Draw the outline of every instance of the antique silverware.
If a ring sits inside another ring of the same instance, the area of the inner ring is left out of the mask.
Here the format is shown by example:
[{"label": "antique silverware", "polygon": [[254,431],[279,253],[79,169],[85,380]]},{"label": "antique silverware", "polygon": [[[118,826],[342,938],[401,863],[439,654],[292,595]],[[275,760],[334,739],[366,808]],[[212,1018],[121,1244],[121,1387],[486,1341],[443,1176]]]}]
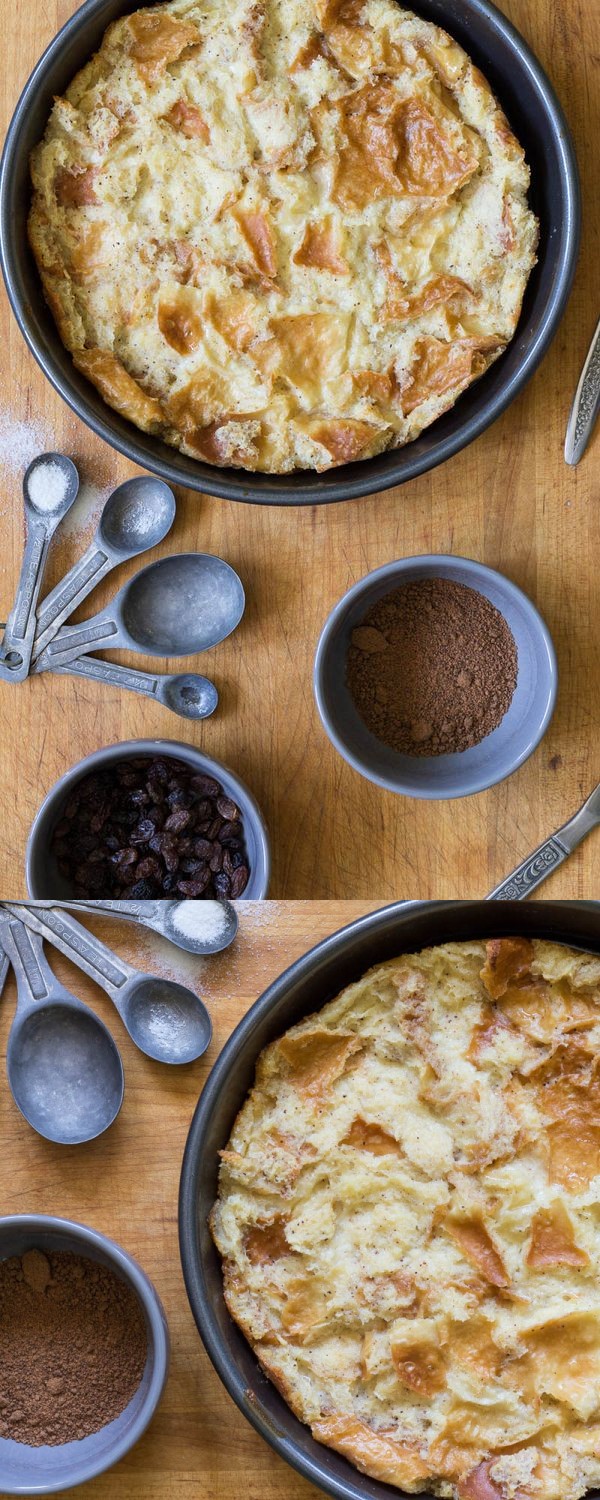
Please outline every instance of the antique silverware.
[{"label": "antique silverware", "polygon": [[584,453],[591,437],[600,406],[600,322],[599,320],[578,384],[568,424],[565,445],[565,461],[572,466],[577,465]]},{"label": "antique silverware", "polygon": [[489,894],[487,900],[515,900],[524,899],[558,867],[562,864],[582,841],[600,822],[600,782],[577,813],[544,842]]}]

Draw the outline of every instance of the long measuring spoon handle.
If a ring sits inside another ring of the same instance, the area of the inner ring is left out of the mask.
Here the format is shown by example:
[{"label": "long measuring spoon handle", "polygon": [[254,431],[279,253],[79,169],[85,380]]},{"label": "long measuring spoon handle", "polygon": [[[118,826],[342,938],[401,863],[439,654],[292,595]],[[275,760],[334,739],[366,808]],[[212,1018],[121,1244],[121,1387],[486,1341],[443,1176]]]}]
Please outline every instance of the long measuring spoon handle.
[{"label": "long measuring spoon handle", "polygon": [[17,907],[5,902],[5,908],[21,918],[28,928],[45,937],[103,988],[114,1002],[118,1004],[119,997],[127,982],[137,972],[114,955],[110,949],[69,915],[46,910],[42,913],[24,904]]},{"label": "long measuring spoon handle", "polygon": [[123,688],[154,699],[159,698],[162,681],[161,675],[143,672],[119,664],[89,657],[84,654],[64,664],[51,665],[51,670],[56,673],[66,675],[74,675],[101,682],[106,685]]},{"label": "long measuring spoon handle", "polygon": [[115,565],[115,559],[106,551],[93,542],[84,554],[57,584],[38,607],[32,656],[35,661],[57,633],[64,621],[83,601],[93,590],[101,580]]},{"label": "long measuring spoon handle", "polygon": [[18,994],[18,1002],[21,1007],[30,1007],[40,1002],[51,998],[56,984],[55,978],[44,956],[42,939],[36,933],[29,931],[20,917],[13,911],[10,916],[6,907],[0,918],[0,929],[3,945],[12,965],[17,982]]},{"label": "long measuring spoon handle", "polygon": [[95,651],[115,647],[119,644],[120,630],[117,622],[103,616],[88,622],[73,626],[62,626],[55,637],[37,659],[35,666],[37,672],[50,670],[56,666],[65,665],[90,650]]},{"label": "long measuring spoon handle", "polygon": [[[97,910],[114,914],[122,919],[144,922],[154,921],[157,925],[161,919],[160,902],[150,900],[142,901],[102,899],[93,901],[81,900],[68,903],[70,907],[93,911]],[[55,903],[47,903],[51,906]]]},{"label": "long measuring spoon handle", "polygon": [[3,675],[15,681],[21,681],[28,675],[35,625],[35,607],[40,589],[52,534],[43,522],[34,520],[29,523],[21,570],[14,601],[5,629],[2,647],[2,657]]}]

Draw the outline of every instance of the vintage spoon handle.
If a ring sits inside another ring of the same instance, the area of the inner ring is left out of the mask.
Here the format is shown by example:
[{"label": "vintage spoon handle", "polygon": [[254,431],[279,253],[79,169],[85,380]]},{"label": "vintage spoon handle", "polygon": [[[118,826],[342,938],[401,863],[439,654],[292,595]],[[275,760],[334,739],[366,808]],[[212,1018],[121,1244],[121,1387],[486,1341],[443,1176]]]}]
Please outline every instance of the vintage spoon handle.
[{"label": "vintage spoon handle", "polygon": [[568,424],[565,445],[565,461],[572,466],[576,465],[582,457],[591,437],[600,406],[600,322],[599,320],[578,384]]},{"label": "vintage spoon handle", "polygon": [[103,988],[117,1005],[120,993],[135,971],[73,918],[67,915],[63,916],[54,911],[43,910],[43,916],[27,905],[2,902],[3,908],[17,917],[29,928],[52,943]]},{"label": "vintage spoon handle", "polygon": [[34,912],[40,909],[73,909],[93,912],[97,911],[113,913],[121,919],[152,926],[153,930],[161,933],[164,928],[160,901],[146,900],[76,900],[71,901],[49,900],[27,903]]},{"label": "vintage spoon handle", "polygon": [[[54,527],[50,528],[42,521],[29,521],[25,548],[14,602],[4,632],[0,669],[5,678],[12,681],[22,681],[28,674],[35,628],[35,607],[40,589]],[[7,659],[14,656],[14,665]]]},{"label": "vintage spoon handle", "polygon": [[10,966],[10,961],[5,951],[0,951],[0,997],[2,995]]},{"label": "vintage spoon handle", "polygon": [[554,871],[573,851],[600,821],[600,784],[574,816],[546,840],[488,895],[487,900],[523,900]]},{"label": "vintage spoon handle", "polygon": [[[124,644],[118,623],[103,616],[74,626],[61,626],[59,631],[36,660],[35,671],[40,672],[53,669],[57,666],[65,665],[90,650],[114,649]],[[138,649],[132,645],[131,649]]]},{"label": "vintage spoon handle", "polygon": [[93,541],[81,558],[77,561],[38,606],[32,657],[35,662],[54,637],[66,618],[77,608],[96,586],[116,565],[117,560]]},{"label": "vintage spoon handle", "polygon": [[217,691],[209,681],[194,674],[196,693],[204,692],[204,701],[197,710],[194,702],[194,712],[186,711],[185,699],[179,707],[170,701],[166,689],[171,681],[171,674],[156,674],[137,670],[124,665],[103,660],[84,653],[65,664],[49,665],[54,674],[73,675],[100,682],[106,685],[128,690],[158,702],[180,717],[198,720],[211,716],[218,701]]}]

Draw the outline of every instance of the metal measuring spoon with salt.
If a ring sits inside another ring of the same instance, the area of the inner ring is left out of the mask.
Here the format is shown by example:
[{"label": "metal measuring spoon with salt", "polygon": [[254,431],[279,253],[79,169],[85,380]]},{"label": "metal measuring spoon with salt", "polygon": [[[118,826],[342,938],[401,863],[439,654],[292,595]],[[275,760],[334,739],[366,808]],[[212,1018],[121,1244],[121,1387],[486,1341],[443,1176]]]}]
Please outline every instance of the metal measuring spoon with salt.
[{"label": "metal measuring spoon with salt", "polygon": [[34,670],[39,672],[65,665],[88,651],[122,648],[158,656],[181,656],[202,652],[224,640],[237,626],[244,612],[245,598],[241,580],[229,564],[211,554],[185,553],[163,558],[148,565],[126,583],[108,606],[92,618],[79,625],[63,626],[38,659]]},{"label": "metal measuring spoon with salt", "polygon": [[173,899],[169,900],[101,900],[45,901],[28,903],[31,909],[62,909],[86,911],[91,915],[96,912],[111,914],[118,919],[146,927],[167,939],[182,950],[202,956],[221,952],[233,942],[238,930],[238,917],[234,904],[226,900],[196,900]]},{"label": "metal measuring spoon with salt", "polygon": [[69,458],[56,452],[39,455],[29,466],[23,480],[24,503],[27,533],[21,571],[14,602],[5,629],[0,652],[0,678],[7,681],[19,682],[28,677],[36,627],[36,608],[51,540],[58,526],[75,501],[79,487],[79,477],[76,467]]},{"label": "metal measuring spoon with salt", "polygon": [[53,944],[104,989],[116,1008],[126,1029],[139,1050],[156,1061],[178,1065],[197,1060],[206,1050],[212,1037],[212,1024],[204,1003],[194,991],[178,982],[139,971],[127,963],[72,917],[55,910],[40,909],[25,903],[2,902],[2,907]]},{"label": "metal measuring spoon with salt", "polygon": [[124,561],[156,546],[168,535],[175,517],[176,503],[172,490],[161,480],[151,476],[138,475],[118,486],[105,502],[94,537],[85,552],[38,606],[32,657],[34,662],[57,633],[64,621],[83,601],[109,572]]}]

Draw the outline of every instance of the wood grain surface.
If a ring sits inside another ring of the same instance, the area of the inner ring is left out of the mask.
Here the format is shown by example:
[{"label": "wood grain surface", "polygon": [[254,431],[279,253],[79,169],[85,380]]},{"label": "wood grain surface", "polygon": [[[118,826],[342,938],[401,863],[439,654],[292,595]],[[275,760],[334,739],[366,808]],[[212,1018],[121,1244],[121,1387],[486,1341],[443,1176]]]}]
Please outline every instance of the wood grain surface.
[{"label": "wood grain surface", "polygon": [[[597,483],[600,431],[580,468],[568,470],[561,456],[569,407],[599,311],[598,247],[600,232],[600,6],[597,0],[501,0],[504,9],[533,46],[555,83],[575,135],[583,183],[584,238],[575,290],[555,343],[531,384],[505,415],[471,447],[428,476],[378,496],[328,507],[288,510],[241,505],[180,492],[176,528],[163,550],[214,549],[240,570],[249,602],[243,625],[229,641],[202,658],[202,670],[214,675],[223,696],[219,713],[203,725],[188,726],[159,705],[97,685],[51,676],[0,689],[4,794],[0,846],[0,891],[24,895],[23,854],[28,828],[42,797],[66,767],[100,745],[135,736],[186,737],[236,770],[255,791],[273,836],[273,897],[480,897],[578,807],[600,776],[600,735],[598,567],[600,524]],[[320,727],[312,697],[311,674],[316,640],[331,606],[356,579],[387,560],[428,550],[469,555],[503,571],[533,597],[547,619],[559,653],[559,705],[547,738],[530,761],[505,784],[458,804],[413,802],[381,791],[354,773],[333,750]],[[28,352],[2,297],[0,432],[1,617],[6,618],[18,570],[23,537],[18,452],[10,424],[34,421],[46,445],[73,453],[87,482],[111,487],[133,470],[85,429],[53,392]],[[65,0],[30,0],[4,6],[1,92],[7,121],[32,64],[75,6]],[[596,834],[543,888],[552,897],[590,897],[597,893],[600,834]],[[49,583],[73,560],[84,539],[73,533],[54,553]],[[114,580],[93,598],[102,605],[117,584]],[[120,570],[119,583],[140,566],[138,561]]]},{"label": "wood grain surface", "polygon": [[4,1061],[15,991],[11,974],[0,1009],[0,1215],[31,1212],[50,1213],[85,1222],[116,1240],[139,1260],[155,1284],[165,1306],[172,1343],[171,1367],[165,1395],[150,1429],[130,1455],[106,1475],[66,1494],[99,1500],[241,1500],[308,1500],[318,1492],[290,1470],[249,1426],[225,1392],[200,1343],[183,1284],[177,1237],[177,1204],[180,1167],[189,1124],[206,1076],[233,1027],[264,989],[285,967],[321,939],[374,906],[357,902],[300,903],[247,903],[240,906],[240,933],[232,950],[209,960],[194,960],[155,936],[119,922],[93,921],[93,930],[110,942],[119,954],[147,972],[162,972],[193,986],[204,997],[213,1019],[214,1037],[206,1057],[192,1066],[171,1069],[149,1061],[135,1050],[103,992],[59,954],[48,948],[49,960],[68,988],[92,1005],[110,1027],[122,1053],[126,1077],[125,1101],[119,1119],[105,1136],[87,1146],[58,1148],[36,1136],[18,1112],[7,1089]]}]

